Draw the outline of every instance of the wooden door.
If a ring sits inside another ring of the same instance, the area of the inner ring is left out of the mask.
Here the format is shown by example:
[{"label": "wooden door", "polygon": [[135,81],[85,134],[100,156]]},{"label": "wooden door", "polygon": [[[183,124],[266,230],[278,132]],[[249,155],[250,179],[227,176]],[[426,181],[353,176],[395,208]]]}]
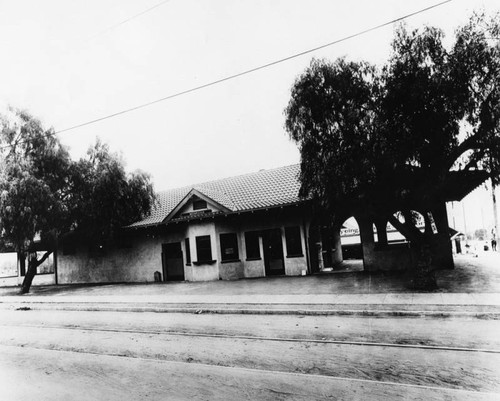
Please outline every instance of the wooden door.
[{"label": "wooden door", "polygon": [[163,244],[162,247],[162,255],[163,271],[164,281],[184,281],[184,266],[183,255],[180,241],[175,243]]},{"label": "wooden door", "polygon": [[264,253],[264,260],[266,275],[285,275],[283,250],[281,229],[279,228],[274,229],[264,230],[262,233]]}]

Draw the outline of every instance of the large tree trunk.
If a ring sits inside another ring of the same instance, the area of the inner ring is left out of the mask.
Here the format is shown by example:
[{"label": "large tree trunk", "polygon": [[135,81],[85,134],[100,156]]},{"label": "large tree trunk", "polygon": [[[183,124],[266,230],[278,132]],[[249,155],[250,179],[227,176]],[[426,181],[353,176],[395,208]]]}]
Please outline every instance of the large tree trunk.
[{"label": "large tree trunk", "polygon": [[431,245],[426,237],[423,242],[418,245],[416,254],[417,258],[416,265],[413,274],[412,287],[416,290],[430,291],[438,288],[435,274],[432,268],[432,256]]},{"label": "large tree trunk", "polygon": [[50,255],[53,251],[47,251],[39,261],[36,253],[30,254],[28,261],[28,269],[26,273],[25,277],[23,281],[20,293],[23,294],[29,293],[32,283],[37,271],[38,266],[40,266]]},{"label": "large tree trunk", "polygon": [[374,271],[379,269],[378,260],[375,256],[374,251],[375,246],[373,228],[373,222],[371,218],[364,216],[357,215],[355,217],[358,224],[360,235],[361,244],[363,256],[363,267],[364,271]]},{"label": "large tree trunk", "polygon": [[441,269],[454,269],[452,246],[450,239],[449,225],[446,207],[446,203],[442,201],[436,203],[436,206],[432,210],[432,214],[437,230],[437,234],[433,235],[433,261],[436,268]]},{"label": "large tree trunk", "polygon": [[380,218],[375,220],[375,225],[377,229],[377,244],[381,247],[387,247],[388,245],[387,228],[387,219],[383,218]]},{"label": "large tree trunk", "polygon": [[[405,224],[401,223],[398,219],[391,215],[389,222],[409,240],[416,261],[413,265],[413,272],[412,285],[413,289],[428,291],[437,289],[437,284],[434,272],[432,268],[432,259],[431,236],[420,232],[409,219],[405,219]],[[433,229],[427,226],[431,223],[428,218],[424,213],[424,219],[426,223],[426,233]]]},{"label": "large tree trunk", "polygon": [[340,232],[340,226],[338,226],[334,225],[332,229],[332,234],[333,246],[332,257],[333,265],[335,266],[340,265],[343,261],[343,257],[341,241]]}]

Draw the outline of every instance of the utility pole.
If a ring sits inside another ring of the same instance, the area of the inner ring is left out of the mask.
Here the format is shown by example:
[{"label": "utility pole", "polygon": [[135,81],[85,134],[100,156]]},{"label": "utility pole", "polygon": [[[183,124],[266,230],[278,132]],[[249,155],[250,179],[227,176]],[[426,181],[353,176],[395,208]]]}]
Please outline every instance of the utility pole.
[{"label": "utility pole", "polygon": [[455,215],[455,201],[452,201],[451,204],[452,214],[453,228],[458,231],[456,226]]},{"label": "utility pole", "polygon": [[464,232],[466,239],[466,244],[468,244],[468,239],[467,230],[466,219],[464,203],[465,203],[463,199],[462,202],[462,209],[464,225]]}]

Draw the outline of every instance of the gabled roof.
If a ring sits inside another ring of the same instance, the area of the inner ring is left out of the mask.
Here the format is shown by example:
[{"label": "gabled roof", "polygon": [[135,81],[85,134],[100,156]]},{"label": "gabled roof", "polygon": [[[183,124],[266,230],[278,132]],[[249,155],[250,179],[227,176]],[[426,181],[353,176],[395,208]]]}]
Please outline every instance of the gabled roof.
[{"label": "gabled roof", "polygon": [[[214,199],[221,199],[223,197],[220,194],[214,191],[215,198],[206,195],[202,192],[196,189],[197,188],[192,188],[186,195],[169,213],[162,222],[167,222],[174,218],[177,213],[189,202],[191,198],[196,197],[200,198],[208,202],[212,201],[221,212],[229,212],[233,211]],[[205,214],[205,212],[202,213]]]},{"label": "gabled roof", "polygon": [[142,227],[162,224],[181,203],[185,202],[186,198],[193,190],[202,194],[221,205],[230,212],[241,212],[280,206],[300,202],[299,194],[300,184],[298,177],[300,170],[300,164],[288,166],[246,174],[164,191],[157,194],[157,204],[152,210],[150,216],[129,226],[130,227]]}]

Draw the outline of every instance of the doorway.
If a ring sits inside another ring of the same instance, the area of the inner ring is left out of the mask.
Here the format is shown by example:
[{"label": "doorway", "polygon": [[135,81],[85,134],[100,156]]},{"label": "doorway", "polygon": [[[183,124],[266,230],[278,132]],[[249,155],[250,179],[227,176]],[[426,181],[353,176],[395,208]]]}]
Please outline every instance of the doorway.
[{"label": "doorway", "polygon": [[183,255],[180,241],[175,243],[162,244],[162,266],[164,281],[184,281],[184,266]]},{"label": "doorway", "polygon": [[275,275],[285,275],[283,249],[281,228],[276,228],[274,229],[264,230],[262,233],[263,242],[264,260],[266,276]]}]

